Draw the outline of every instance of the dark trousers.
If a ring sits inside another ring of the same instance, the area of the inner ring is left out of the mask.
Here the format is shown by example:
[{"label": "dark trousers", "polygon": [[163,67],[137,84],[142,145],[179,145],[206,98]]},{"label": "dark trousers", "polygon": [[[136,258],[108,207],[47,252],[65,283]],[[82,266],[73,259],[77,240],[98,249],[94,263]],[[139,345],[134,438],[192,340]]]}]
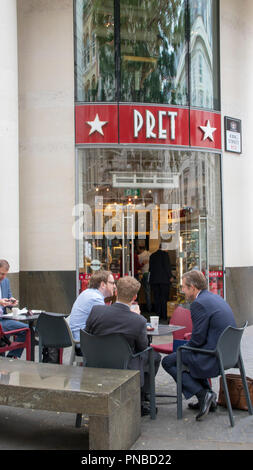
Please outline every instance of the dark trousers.
[{"label": "dark trousers", "polygon": [[159,319],[167,320],[167,302],[169,298],[170,285],[167,283],[165,284],[152,284],[153,296],[154,294],[155,313],[161,318]]},{"label": "dark trousers", "polygon": [[[202,379],[194,378],[191,376],[189,371],[184,371],[182,374],[182,390],[185,397],[187,399],[191,398],[194,395],[204,389],[210,390],[210,386],[207,379]],[[162,366],[166,372],[168,372],[172,376],[175,381],[177,380],[177,369],[176,352],[163,358],[162,362]],[[183,364],[187,366],[187,360],[182,353]]]},{"label": "dark trousers", "polygon": [[150,314],[152,310],[151,297],[150,286],[148,281],[149,273],[144,273],[143,276],[142,280],[142,284],[145,294],[145,298],[146,302],[147,312]]}]

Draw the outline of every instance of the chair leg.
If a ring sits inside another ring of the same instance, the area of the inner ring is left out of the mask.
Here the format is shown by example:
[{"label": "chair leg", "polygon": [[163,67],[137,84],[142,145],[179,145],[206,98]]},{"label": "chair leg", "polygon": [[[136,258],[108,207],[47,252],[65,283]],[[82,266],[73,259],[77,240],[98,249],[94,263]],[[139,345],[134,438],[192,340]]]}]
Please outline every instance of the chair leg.
[{"label": "chair leg", "polygon": [[[176,395],[162,394],[155,394],[156,397],[161,398],[159,397],[168,398],[177,398],[177,397]],[[172,404],[176,403],[177,402],[172,402]]]},{"label": "chair leg", "polygon": [[253,408],[251,400],[247,382],[244,366],[242,358],[240,353],[239,357],[238,366],[240,370],[242,381],[246,398],[248,407],[248,412],[251,416],[253,413]]},{"label": "chair leg", "polygon": [[63,362],[63,348],[59,348],[59,364],[62,364]]},{"label": "chair leg", "polygon": [[182,419],[182,363],[181,350],[179,347],[177,350],[177,420]]},{"label": "chair leg", "polygon": [[155,370],[154,366],[153,349],[149,350],[149,374],[150,398],[150,418],[152,419],[156,419],[156,410],[155,391]]},{"label": "chair leg", "polygon": [[224,391],[226,402],[230,420],[230,423],[233,428],[234,425],[234,421],[232,408],[229,393],[226,378],[223,366],[220,360],[220,368],[223,384]]},{"label": "chair leg", "polygon": [[75,358],[75,346],[73,343],[70,356],[69,365],[73,365]]},{"label": "chair leg", "polygon": [[82,427],[81,426],[82,420],[82,414],[77,414],[76,417],[75,427],[78,428]]},{"label": "chair leg", "polygon": [[42,362],[42,349],[43,347],[41,339],[39,337],[39,362]]},{"label": "chair leg", "polygon": [[28,329],[28,331],[26,333],[25,347],[26,351],[26,359],[27,361],[31,361],[31,336],[30,329]]}]

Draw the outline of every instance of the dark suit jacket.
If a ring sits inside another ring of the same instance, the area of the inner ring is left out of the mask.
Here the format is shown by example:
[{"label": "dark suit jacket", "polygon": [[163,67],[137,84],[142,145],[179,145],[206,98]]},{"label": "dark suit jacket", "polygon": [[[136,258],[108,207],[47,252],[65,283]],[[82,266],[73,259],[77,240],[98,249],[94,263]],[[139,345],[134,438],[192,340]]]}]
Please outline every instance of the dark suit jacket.
[{"label": "dark suit jacket", "polygon": [[148,345],[146,325],[146,319],[141,315],[139,315],[131,311],[128,305],[117,302],[109,306],[98,305],[93,307],[87,321],[85,330],[91,334],[100,336],[118,333],[124,335],[134,353],[144,350]]},{"label": "dark suit jacket", "polygon": [[[146,326],[146,319],[142,316],[131,311],[127,305],[117,302],[109,306],[98,305],[93,307],[87,321],[85,330],[91,334],[101,336],[118,333],[123,335],[125,337],[134,353],[142,351],[148,346],[148,342]],[[142,358],[132,359],[129,364],[129,369],[141,371],[141,386],[143,385],[144,379],[144,369],[147,357],[140,357]]]},{"label": "dark suit jacket", "polygon": [[170,259],[168,253],[160,249],[150,255],[149,263],[150,278],[149,280],[150,284],[169,284],[171,276],[172,276],[171,269]]},{"label": "dark suit jacket", "polygon": [[[0,284],[1,285],[2,297],[3,298],[8,298],[8,299],[12,297],[12,292],[11,292],[9,279],[6,278],[2,280]],[[4,308],[3,311],[3,313],[6,313],[6,308]]]},{"label": "dark suit jacket", "polygon": [[[206,349],[215,349],[220,335],[224,330],[228,326],[236,327],[235,319],[232,311],[229,305],[225,302],[223,298],[206,290],[202,290],[196,299],[192,303],[190,308],[193,327],[191,339],[188,344],[189,346]],[[188,351],[184,351],[182,357],[184,363],[188,365],[192,377],[199,378],[207,378],[219,375],[219,365],[217,359],[214,357]]]}]

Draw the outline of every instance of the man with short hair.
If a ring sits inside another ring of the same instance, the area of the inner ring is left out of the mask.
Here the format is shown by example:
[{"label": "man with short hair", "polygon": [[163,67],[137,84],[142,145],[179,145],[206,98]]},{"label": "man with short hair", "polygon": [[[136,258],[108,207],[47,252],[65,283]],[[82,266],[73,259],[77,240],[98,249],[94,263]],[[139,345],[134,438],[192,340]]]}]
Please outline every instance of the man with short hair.
[{"label": "man with short hair", "polygon": [[[199,271],[193,270],[183,275],[182,288],[187,301],[191,302],[190,308],[193,328],[191,338],[187,346],[203,349],[207,349],[212,350],[216,348],[218,340],[221,334],[227,326],[237,327],[232,310],[222,297],[212,293],[207,290],[207,282],[205,276]],[[216,395],[211,389],[207,378],[218,376],[220,372],[219,365],[217,358],[213,356],[208,356],[197,352],[182,350],[182,360],[189,370],[182,373],[182,387],[185,398],[189,399],[195,394],[199,402],[195,404],[191,403],[188,405],[190,409],[198,409],[199,413],[196,417],[197,422],[202,419],[208,414],[210,407],[213,412],[217,407],[216,400]],[[177,373],[176,353],[172,353],[164,358],[162,362],[163,367],[176,381]]]},{"label": "man with short hair", "polygon": [[[18,305],[18,301],[13,297],[11,292],[9,279],[6,277],[8,273],[10,266],[7,260],[1,259],[0,262],[0,323],[4,332],[21,329],[23,328],[27,328],[27,325],[19,321],[14,320],[5,316],[6,312],[6,307],[15,307]],[[7,357],[20,357],[22,354],[24,348],[19,348],[12,351],[9,351]],[[25,341],[26,333],[24,330],[16,335],[16,341],[21,342]]]},{"label": "man with short hair", "polygon": [[73,305],[70,315],[69,320],[69,325],[71,329],[74,339],[78,341],[80,340],[80,329],[85,329],[86,323],[91,310],[94,305],[105,305],[104,300],[107,297],[112,297],[114,293],[115,287],[115,282],[112,273],[108,271],[101,270],[91,276],[89,284],[89,288],[80,293]]},{"label": "man with short hair", "polygon": [[[125,337],[134,353],[140,352],[146,349],[148,345],[147,330],[147,323],[145,318],[134,310],[133,312],[133,304],[136,300],[138,292],[140,288],[140,283],[134,277],[126,276],[119,279],[117,286],[117,301],[110,306],[103,306],[101,305],[93,307],[87,321],[85,330],[91,334],[101,336],[112,334],[121,334]],[[148,355],[147,351],[141,356],[130,361],[128,368],[134,370],[140,370],[141,378],[142,406],[142,415],[150,414],[150,410],[144,403],[146,396],[149,390]],[[154,351],[155,369],[156,374],[160,364],[161,358],[160,354]]]}]

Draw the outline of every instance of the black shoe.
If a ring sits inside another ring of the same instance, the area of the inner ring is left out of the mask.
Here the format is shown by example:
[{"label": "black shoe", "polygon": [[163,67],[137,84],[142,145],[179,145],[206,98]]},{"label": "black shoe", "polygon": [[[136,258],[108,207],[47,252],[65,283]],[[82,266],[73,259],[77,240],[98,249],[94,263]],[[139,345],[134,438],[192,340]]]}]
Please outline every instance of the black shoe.
[{"label": "black shoe", "polygon": [[[145,404],[146,405],[141,405],[141,416],[142,416],[150,415],[150,406]],[[158,411],[158,410],[157,406],[156,409],[156,415]]]},{"label": "black shoe", "polygon": [[[199,410],[200,408],[199,402],[195,402],[197,403],[190,403],[188,404],[188,408],[192,410]],[[215,412],[217,408],[217,404],[216,399],[215,397],[215,401],[212,401],[209,411],[211,412]]]},{"label": "black shoe", "polygon": [[199,412],[197,416],[196,415],[196,420],[198,421],[205,417],[208,413],[210,409],[212,403],[216,403],[216,395],[215,393],[210,391],[206,391],[202,398],[201,397],[199,408]]},{"label": "black shoe", "polygon": [[148,392],[144,392],[143,397],[143,398],[142,402],[150,402],[150,394]]}]

